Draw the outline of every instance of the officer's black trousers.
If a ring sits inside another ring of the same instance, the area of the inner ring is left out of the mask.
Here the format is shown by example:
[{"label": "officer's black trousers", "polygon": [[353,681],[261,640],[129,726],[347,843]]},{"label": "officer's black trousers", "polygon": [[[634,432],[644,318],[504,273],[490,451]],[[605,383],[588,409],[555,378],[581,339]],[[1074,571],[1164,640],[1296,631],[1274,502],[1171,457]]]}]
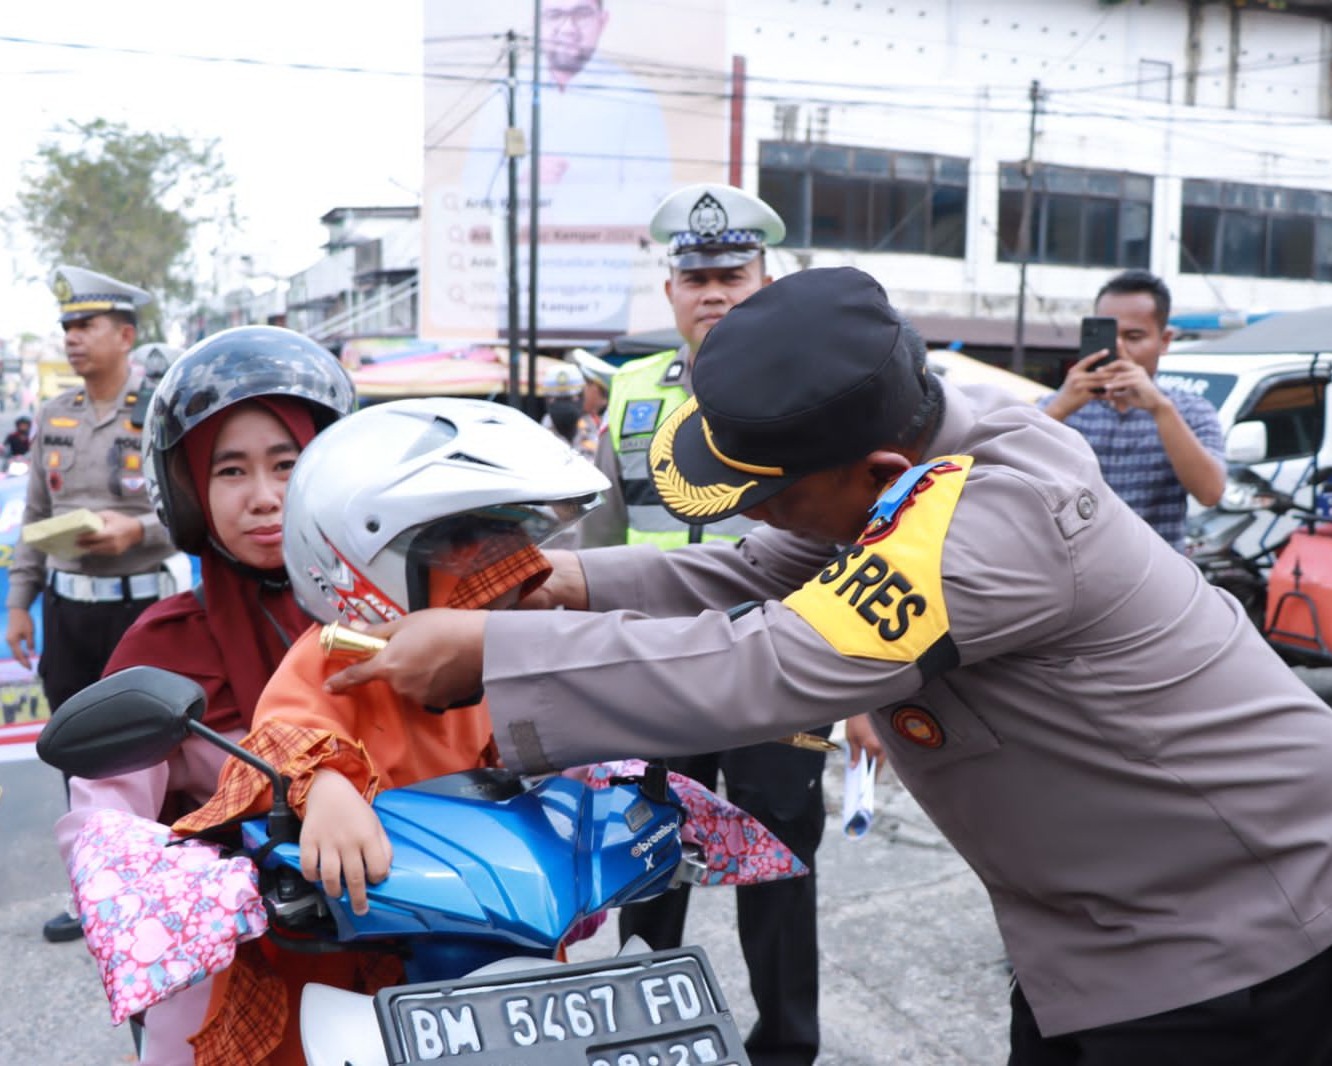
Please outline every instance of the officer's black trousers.
[{"label": "officer's black trousers", "polygon": [[[38,672],[50,710],[53,714],[67,699],[99,679],[120,638],[144,610],[157,600],[151,599],[90,603],[66,599],[57,595],[48,587],[43,594],[42,617],[42,652],[38,665]],[[66,796],[68,800],[68,784],[66,780]]]},{"label": "officer's black trousers", "polygon": [[1211,1000],[1143,1018],[1049,1038],[1042,1038],[1020,987],[1015,985],[1012,997],[1011,1050],[1008,1066],[1332,1066],[1332,952],[1331,948],[1298,967],[1262,983]]},{"label": "officer's black trousers", "polygon": [[[819,1047],[817,902],[814,856],[823,832],[825,813],[821,783],[824,755],[778,744],[765,744],[719,753],[667,760],[669,767],[715,790],[719,770],[726,780],[726,798],[757,818],[811,868],[809,876],[736,888],[738,932],[759,1017],[745,1044],[754,1066],[810,1066]],[[681,945],[690,890],[681,888],[620,910],[620,939],[638,935],[656,950]]]}]

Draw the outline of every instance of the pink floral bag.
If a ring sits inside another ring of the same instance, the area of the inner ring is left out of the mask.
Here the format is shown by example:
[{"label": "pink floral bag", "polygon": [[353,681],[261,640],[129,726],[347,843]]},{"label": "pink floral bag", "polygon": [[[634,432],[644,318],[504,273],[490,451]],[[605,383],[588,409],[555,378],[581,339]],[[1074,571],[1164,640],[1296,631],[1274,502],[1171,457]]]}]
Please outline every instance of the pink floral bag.
[{"label": "pink floral bag", "polygon": [[71,881],[87,945],[96,960],[115,1024],[232,964],[237,943],[261,936],[267,927],[253,864],[244,857],[221,859],[218,847],[194,841],[167,848],[172,835],[167,826],[119,810],[107,809],[94,813],[78,835],[71,858]]}]

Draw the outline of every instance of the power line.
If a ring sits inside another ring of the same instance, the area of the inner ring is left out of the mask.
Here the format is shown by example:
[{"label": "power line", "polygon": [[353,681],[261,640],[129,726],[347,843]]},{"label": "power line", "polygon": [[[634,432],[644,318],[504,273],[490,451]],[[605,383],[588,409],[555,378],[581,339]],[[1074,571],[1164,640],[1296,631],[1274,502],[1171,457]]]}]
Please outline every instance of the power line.
[{"label": "power line", "polygon": [[[246,56],[222,56],[182,52],[172,52],[81,42],[45,40],[0,34],[0,42],[32,46],[209,63],[312,72],[412,78],[422,76],[442,80],[466,80],[468,76],[307,62],[269,60]],[[661,77],[729,82],[729,71],[668,62],[631,53],[604,52],[605,57],[634,66],[635,72]],[[828,90],[851,90],[859,92],[938,92],[946,87],[913,84],[887,85],[771,76],[756,72],[748,79],[750,83]],[[1330,52],[1320,51],[1309,55],[1295,53],[1283,58],[1239,66],[1239,75],[1326,62]],[[1183,74],[1155,79],[1141,79],[1051,90],[1066,94],[1101,93],[1123,88],[1137,88],[1144,84],[1181,81]],[[431,45],[498,41],[504,33],[475,33],[425,37],[422,43]],[[1195,73],[1204,77],[1228,73],[1229,67],[1203,68]],[[1046,58],[1044,53],[996,51],[1032,59]],[[1020,97],[1022,86],[995,86],[996,91],[1011,92]],[[530,51],[531,36],[517,36],[523,48]],[[892,40],[920,40],[894,34]],[[926,43],[943,46],[943,42],[927,39]],[[683,94],[689,90],[656,90]],[[712,96],[717,94],[704,92],[699,95]]]},{"label": "power line", "polygon": [[[448,74],[435,70],[411,71],[240,57],[229,57],[192,53],[172,53],[120,46],[54,41],[0,34],[0,42],[25,45],[219,64],[311,72],[411,78],[421,77],[431,81],[471,83],[485,78],[485,74]],[[749,85],[769,85],[785,88],[813,88],[823,90],[849,90],[859,93],[938,93],[948,88],[918,84],[893,86],[768,76],[758,72],[747,79]],[[729,83],[729,73],[621,53],[618,58],[634,65],[634,74]],[[1148,83],[1181,81],[1184,75],[1047,90],[1048,97],[1111,91],[1118,88],[1135,88]],[[1240,74],[1326,62],[1330,53],[1323,51],[1239,67]],[[623,90],[729,102],[731,91],[659,87]],[[802,101],[813,106],[871,107],[885,105],[878,98],[815,97]],[[499,40],[501,33],[434,36],[425,39],[426,44],[461,43]],[[1294,127],[1324,124],[1319,120],[1275,117],[1271,123]],[[1191,123],[1241,124],[1246,120],[1190,116]],[[765,102],[786,102],[786,97],[751,90],[750,98]],[[1228,72],[1228,68],[1206,68],[1195,73],[1205,77]],[[1026,110],[1019,105],[1012,109],[989,109],[997,113],[1021,113]],[[1000,87],[993,91],[1018,94],[1019,87]],[[579,90],[595,90],[609,87],[585,84]],[[531,38],[519,36],[524,47],[530,50]],[[934,105],[940,111],[948,105]]]},{"label": "power line", "polygon": [[[791,102],[789,95],[754,90],[754,86],[854,91],[862,96],[803,97],[799,102],[812,107],[872,109],[926,113],[953,113],[967,105],[886,99],[891,94],[947,93],[947,87],[920,85],[869,85],[864,83],[774,77],[758,73],[747,78],[749,101],[779,104]],[[474,85],[503,83],[487,76],[494,70],[495,60],[478,73],[447,73],[432,69],[423,72],[188,53],[164,53],[145,49],[0,35],[0,42],[145,57],[326,73],[421,78],[428,81]],[[1121,116],[1103,110],[1062,110],[1059,98],[1141,85],[1141,80],[1045,91],[1048,114],[1064,118],[1094,117],[1114,121],[1150,122],[1169,126],[1174,136],[1212,144],[1192,131],[1201,126],[1261,126],[1293,129],[1326,125],[1325,121],[1281,116],[1250,117],[1189,114],[1158,116],[1140,111]],[[625,60],[638,64],[633,73],[652,77],[717,81],[729,86],[729,73],[624,54]],[[580,84],[580,91],[609,91],[719,103],[732,101],[731,89],[712,90],[677,87],[621,86]],[[1327,60],[1329,53],[1321,51],[1310,56],[1299,55],[1240,67],[1247,72],[1306,65]],[[501,33],[426,37],[430,44],[494,42]],[[1231,150],[1259,156],[1275,152],[1292,159],[1289,148],[1247,149],[1224,141]],[[995,115],[1025,114],[1015,95],[1014,106],[987,106],[983,113]],[[711,109],[662,106],[673,114],[701,117],[713,114]],[[465,117],[439,139],[445,139],[466,123]],[[959,96],[974,96],[974,89],[959,90]],[[1223,71],[1211,68],[1198,72],[1204,76]],[[531,38],[520,38],[530,52]],[[992,91],[1005,95],[1009,90],[1001,87]],[[1183,75],[1172,75],[1167,81],[1179,80]],[[451,112],[446,112],[437,122],[447,119]],[[543,88],[554,84],[543,80]]]},{"label": "power line", "polygon": [[5,35],[0,35],[0,43],[6,43],[64,49],[77,51],[121,54],[138,57],[165,58],[215,64],[232,64],[240,66],[262,67],[310,72],[351,74],[415,78],[421,76],[419,71],[375,69],[368,67],[268,60],[251,57],[229,57],[190,53],[163,52],[124,46],[96,45],[78,42],[51,41]]}]

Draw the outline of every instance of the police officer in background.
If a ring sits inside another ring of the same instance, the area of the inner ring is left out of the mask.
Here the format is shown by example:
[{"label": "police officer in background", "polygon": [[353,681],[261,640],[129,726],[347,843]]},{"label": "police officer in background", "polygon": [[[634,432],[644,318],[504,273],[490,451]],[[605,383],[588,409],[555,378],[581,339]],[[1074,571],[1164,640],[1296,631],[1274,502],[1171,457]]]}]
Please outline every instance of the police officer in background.
[{"label": "police officer in background", "polygon": [[[649,226],[654,239],[668,244],[670,272],[664,288],[685,346],[632,361],[613,375],[596,462],[613,484],[605,502],[578,527],[580,547],[651,542],[665,550],[704,539],[736,541],[756,524],[740,516],[706,526],[685,524],[665,510],[648,470],[648,446],[656,429],[691,395],[690,376],[694,354],[713,325],[735,306],[769,283],[764,248],[785,238],[785,223],[764,201],[725,184],[696,184],[677,191],[660,203]],[[826,818],[821,784],[824,754],[769,742],[729,751],[669,759],[669,767],[714,788],[720,771],[730,800],[757,817],[810,867],[809,877],[737,888],[738,932],[759,1017],[745,1044],[755,1066],[809,1066],[819,1047],[817,913],[815,857]],[[638,935],[656,950],[681,945],[688,902],[688,888],[681,888],[620,910],[620,938]],[[878,745],[867,729],[866,743]]]},{"label": "police officer in background", "polygon": [[[146,291],[87,269],[58,266],[51,279],[59,303],[67,358],[83,385],[55,396],[40,407],[30,455],[32,460],[23,525],[86,508],[100,516],[101,530],[80,536],[74,557],[48,555],[20,539],[9,574],[7,642],[18,664],[30,667],[36,646],[30,606],[43,592],[43,649],[37,669],[52,713],[69,697],[97,679],[120,637],[145,608],[175,587],[163,564],[174,550],[148,499],[141,462],[141,430],[131,421],[140,381],[129,360],[137,336],[137,309],[152,301]],[[50,941],[73,940],[82,934],[78,918],[65,912],[44,924],[43,935]]]},{"label": "police officer in background", "polygon": [[766,270],[765,247],[782,242],[786,227],[774,210],[761,200],[731,185],[705,183],[688,186],[668,196],[657,208],[649,225],[652,238],[667,244],[670,273],[663,287],[684,346],[630,361],[613,376],[596,461],[613,485],[605,500],[580,526],[580,547],[651,542],[665,548],[706,539],[735,539],[754,525],[743,517],[709,526],[684,524],[671,516],[662,505],[647,468],[647,447],[656,428],[691,395],[689,378],[695,352],[711,328],[729,309],[772,281]]}]

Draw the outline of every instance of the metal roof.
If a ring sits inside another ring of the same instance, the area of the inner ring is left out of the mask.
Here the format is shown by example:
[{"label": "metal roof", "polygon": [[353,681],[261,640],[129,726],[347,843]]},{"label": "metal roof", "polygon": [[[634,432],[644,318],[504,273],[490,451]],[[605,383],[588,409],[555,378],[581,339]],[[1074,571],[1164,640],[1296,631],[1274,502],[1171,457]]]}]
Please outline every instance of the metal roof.
[{"label": "metal roof", "polygon": [[1332,305],[1304,310],[1275,314],[1253,324],[1218,337],[1172,345],[1169,351],[1181,354],[1216,354],[1307,353],[1332,352]]}]

